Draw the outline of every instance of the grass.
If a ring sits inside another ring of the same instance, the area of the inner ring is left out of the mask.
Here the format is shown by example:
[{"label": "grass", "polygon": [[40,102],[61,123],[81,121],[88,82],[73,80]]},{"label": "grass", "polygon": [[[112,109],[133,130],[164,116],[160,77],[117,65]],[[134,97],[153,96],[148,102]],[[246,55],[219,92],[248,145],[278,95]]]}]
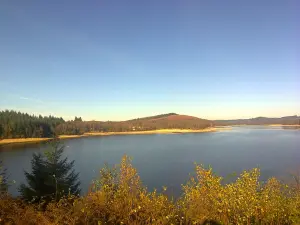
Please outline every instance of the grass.
[{"label": "grass", "polygon": [[[0,140],[0,145],[12,144],[21,143],[37,143],[45,141],[48,141],[52,139],[53,138],[13,138],[11,139],[4,139]],[[85,136],[86,135],[61,135],[60,134],[59,139],[64,139],[77,138]]]},{"label": "grass", "polygon": [[74,138],[78,138],[83,137],[88,135],[61,135],[60,134],[59,139],[67,139]]},{"label": "grass", "polygon": [[16,138],[12,139],[4,139],[0,140],[0,145],[8,144],[17,143],[25,143],[40,142],[49,140],[52,138]]}]

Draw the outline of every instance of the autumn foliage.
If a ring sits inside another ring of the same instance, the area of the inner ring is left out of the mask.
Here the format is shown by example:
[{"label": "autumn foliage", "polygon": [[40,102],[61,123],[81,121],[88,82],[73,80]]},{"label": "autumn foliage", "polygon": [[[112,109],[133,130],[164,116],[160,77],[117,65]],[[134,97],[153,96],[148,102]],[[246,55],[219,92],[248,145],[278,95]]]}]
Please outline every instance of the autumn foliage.
[{"label": "autumn foliage", "polygon": [[223,184],[222,177],[215,176],[211,168],[207,169],[201,165],[196,165],[196,175],[186,184],[182,186],[183,190],[182,196],[178,200],[173,200],[164,193],[150,192],[143,186],[135,168],[132,167],[130,159],[124,155],[120,164],[112,168],[104,167],[100,172],[100,179],[93,182],[88,194],[82,197],[78,197],[71,195],[65,197],[57,201],[50,202],[45,209],[38,204],[32,204],[26,203],[19,199],[15,199],[6,194],[1,194],[0,205],[0,224],[109,224],[300,224],[300,195],[299,188],[287,185],[274,178],[270,178],[266,183],[259,180],[260,171],[256,168],[249,171],[244,171],[233,183]]}]

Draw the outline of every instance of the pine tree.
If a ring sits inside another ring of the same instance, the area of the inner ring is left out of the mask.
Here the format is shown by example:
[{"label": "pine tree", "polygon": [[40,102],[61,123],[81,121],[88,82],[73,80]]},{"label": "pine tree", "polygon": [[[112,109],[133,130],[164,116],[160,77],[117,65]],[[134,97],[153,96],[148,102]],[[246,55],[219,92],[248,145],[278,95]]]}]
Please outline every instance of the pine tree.
[{"label": "pine tree", "polygon": [[8,184],[6,170],[3,166],[3,164],[1,160],[0,162],[0,195],[6,193],[7,193],[8,189]]},{"label": "pine tree", "polygon": [[38,202],[42,200],[46,202],[53,200],[57,201],[64,196],[69,194],[76,195],[80,194],[80,183],[78,179],[79,174],[75,172],[73,168],[74,164],[74,161],[68,162],[68,158],[61,159],[64,150],[64,146],[60,144],[57,140],[51,142],[52,150],[45,153],[46,154],[37,153],[39,154],[34,153],[31,163],[32,165],[32,170],[31,174],[25,171],[25,176],[27,181],[27,185],[21,184],[19,191],[22,198],[28,201],[34,202]]},{"label": "pine tree", "polygon": [[0,138],[24,138],[29,137],[27,138],[34,137],[52,137],[55,131],[55,127],[65,122],[62,118],[53,117],[53,116],[46,117],[30,115],[26,113],[22,113],[10,110],[6,110],[4,111],[0,111]]}]

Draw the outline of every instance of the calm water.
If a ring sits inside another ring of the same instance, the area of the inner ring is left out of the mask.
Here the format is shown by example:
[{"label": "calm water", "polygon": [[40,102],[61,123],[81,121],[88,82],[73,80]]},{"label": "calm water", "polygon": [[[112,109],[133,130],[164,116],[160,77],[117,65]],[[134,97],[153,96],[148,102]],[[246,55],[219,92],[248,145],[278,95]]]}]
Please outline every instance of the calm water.
[{"label": "calm water", "polygon": [[[274,175],[280,178],[287,178],[290,171],[300,168],[300,130],[284,130],[280,128],[252,127],[238,127],[231,130],[213,133],[175,134],[137,135],[96,137],[90,137],[63,141],[66,146],[65,155],[75,161],[75,168],[80,174],[83,192],[86,192],[91,181],[98,177],[100,168],[106,163],[112,165],[120,162],[121,157],[126,154],[133,158],[133,165],[137,168],[143,182],[151,191],[154,187],[160,189],[163,185],[168,186],[168,190],[177,196],[181,189],[180,184],[185,183],[193,171],[195,162],[211,165],[217,174],[224,176],[232,173],[259,166],[262,171],[262,180]],[[43,144],[29,145],[0,146],[0,157],[9,171],[10,179],[16,181],[16,185],[11,186],[10,191],[13,195],[17,195],[17,186],[24,181],[23,170],[30,170],[30,162],[32,153],[46,150],[47,146]]]}]

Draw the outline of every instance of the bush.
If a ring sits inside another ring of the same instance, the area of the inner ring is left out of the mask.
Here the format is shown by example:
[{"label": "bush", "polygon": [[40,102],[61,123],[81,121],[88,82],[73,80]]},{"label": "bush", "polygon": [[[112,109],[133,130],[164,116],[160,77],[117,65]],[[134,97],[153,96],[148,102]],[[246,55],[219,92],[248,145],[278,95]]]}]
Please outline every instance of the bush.
[{"label": "bush", "polygon": [[187,224],[300,224],[300,195],[299,188],[283,184],[275,178],[270,178],[266,183],[259,181],[260,170],[256,168],[249,171],[244,171],[234,182],[223,185],[221,177],[214,175],[211,168],[206,169],[201,165],[196,165],[196,174],[183,188],[183,195],[176,201],[169,198],[164,193],[150,192],[143,186],[135,168],[132,167],[130,158],[124,156],[120,164],[112,168],[104,167],[100,172],[100,179],[93,182],[89,192],[86,196],[80,197],[70,194],[57,201],[50,202],[45,209],[39,205],[26,203],[21,200],[12,198],[6,195],[0,199],[0,221],[8,224],[108,224]]}]

